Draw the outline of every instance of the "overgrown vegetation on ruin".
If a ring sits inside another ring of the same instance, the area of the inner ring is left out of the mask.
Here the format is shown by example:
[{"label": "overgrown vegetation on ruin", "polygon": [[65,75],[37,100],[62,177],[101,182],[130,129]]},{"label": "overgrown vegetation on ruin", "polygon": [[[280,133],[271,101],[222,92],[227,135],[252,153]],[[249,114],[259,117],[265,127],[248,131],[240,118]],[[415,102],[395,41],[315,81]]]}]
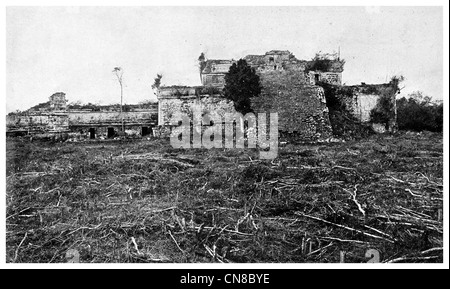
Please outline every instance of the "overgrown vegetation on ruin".
[{"label": "overgrown vegetation on ruin", "polygon": [[331,71],[333,67],[333,63],[339,61],[342,68],[345,63],[345,60],[336,58],[336,55],[332,54],[316,53],[316,55],[309,61],[307,63],[305,71],[307,72],[312,71],[319,71],[324,72]]},{"label": "overgrown vegetation on ruin", "polygon": [[377,87],[376,93],[380,95],[377,101],[376,105],[370,112],[370,119],[372,123],[380,123],[385,125],[386,129],[388,129],[390,124],[395,117],[395,107],[396,95],[400,92],[399,84],[404,80],[403,76],[394,76],[387,85],[385,85],[381,88]]},{"label": "overgrown vegetation on ruin", "polygon": [[373,130],[369,125],[363,124],[350,112],[351,104],[345,102],[345,100],[350,101],[353,99],[355,92],[355,88],[351,86],[341,86],[324,83],[318,83],[324,90],[326,100],[326,104],[328,108],[330,121],[334,137],[335,136],[347,139],[359,139],[373,134]]},{"label": "overgrown vegetation on ruin", "polygon": [[132,262],[340,262],[341,251],[346,251],[345,262],[367,263],[366,250],[373,249],[380,251],[380,262],[443,262],[443,228],[442,218],[443,196],[443,134],[431,133],[403,133],[390,136],[375,135],[367,139],[343,143],[289,144],[280,148],[278,158],[272,161],[259,160],[255,150],[199,149],[172,149],[167,140],[136,141],[114,141],[71,143],[28,142],[21,138],[7,139],[6,163],[6,262],[67,262],[66,253],[69,249],[78,250],[82,263]]},{"label": "overgrown vegetation on ruin", "polygon": [[162,74],[157,74],[152,85],[151,86],[152,89],[158,89],[161,85],[161,80],[163,76]]}]

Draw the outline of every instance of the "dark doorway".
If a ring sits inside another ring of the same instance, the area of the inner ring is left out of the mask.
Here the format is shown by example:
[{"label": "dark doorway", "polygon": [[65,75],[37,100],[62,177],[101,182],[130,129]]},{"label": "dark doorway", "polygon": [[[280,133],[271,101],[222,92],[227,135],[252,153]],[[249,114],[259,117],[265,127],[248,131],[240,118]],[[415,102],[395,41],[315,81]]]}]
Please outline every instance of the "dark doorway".
[{"label": "dark doorway", "polygon": [[107,129],[107,138],[113,138],[115,134],[114,128],[111,127]]},{"label": "dark doorway", "polygon": [[90,128],[89,131],[89,135],[90,139],[95,139],[95,128]]},{"label": "dark doorway", "polygon": [[315,82],[318,83],[319,81],[319,74],[315,74]]},{"label": "dark doorway", "polygon": [[141,134],[142,136],[146,136],[150,134],[150,128],[148,127],[142,127],[142,131]]}]

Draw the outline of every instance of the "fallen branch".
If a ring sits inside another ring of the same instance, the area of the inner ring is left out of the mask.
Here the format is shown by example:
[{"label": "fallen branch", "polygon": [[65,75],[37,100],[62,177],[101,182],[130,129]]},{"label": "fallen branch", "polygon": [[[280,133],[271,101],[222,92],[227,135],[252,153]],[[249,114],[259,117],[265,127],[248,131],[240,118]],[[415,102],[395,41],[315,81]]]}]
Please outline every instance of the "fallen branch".
[{"label": "fallen branch", "polygon": [[354,168],[347,167],[336,165],[331,168],[333,169],[338,168],[348,170],[357,170]]},{"label": "fallen branch", "polygon": [[420,261],[429,260],[433,259],[440,258],[440,256],[430,256],[428,257],[403,257],[395,259],[388,261],[384,262],[387,263],[396,263],[404,261]]},{"label": "fallen branch", "polygon": [[220,229],[222,234],[222,232],[226,232],[239,235],[248,236],[253,236],[253,234],[246,233],[233,230],[231,230],[223,228],[218,227],[200,226],[193,226],[192,228],[198,231],[200,231],[202,229],[210,230],[213,229]]},{"label": "fallen branch", "polygon": [[135,248],[135,251],[136,249],[138,255],[141,255],[141,253],[138,248],[138,246],[136,242],[134,237],[131,237],[131,240]]},{"label": "fallen branch", "polygon": [[312,216],[297,212],[294,212],[294,214],[312,219],[331,225],[344,229],[354,232],[360,233],[366,236],[370,237],[387,241],[391,243],[395,243],[393,240],[387,239],[386,238],[370,234],[360,230],[337,224],[327,221],[323,219]]},{"label": "fallen branch", "polygon": [[367,242],[356,240],[351,240],[341,239],[333,237],[324,236],[320,236],[317,238],[332,240],[340,242],[350,243],[363,244],[369,244],[369,242]]},{"label": "fallen branch", "polygon": [[363,226],[368,229],[378,233],[379,234],[389,238],[395,240],[393,237],[375,228],[365,225]]},{"label": "fallen branch", "polygon": [[356,184],[354,188],[354,191],[352,192],[346,189],[343,190],[347,191],[351,196],[353,201],[356,205],[358,208],[358,209],[362,214],[365,218],[365,211],[362,207],[361,205],[356,199],[357,190],[358,184]]},{"label": "fallen branch", "polygon": [[80,227],[73,231],[67,234],[67,235],[71,235],[80,230],[85,230],[83,229],[90,230],[95,230],[99,228],[102,224],[100,224],[96,226],[91,228],[92,227]]},{"label": "fallen branch", "polygon": [[217,254],[216,253],[214,249],[214,251],[205,244],[204,245],[204,246],[207,252],[211,255],[213,259],[217,260],[221,263],[225,263],[219,258],[217,257],[222,257]]},{"label": "fallen branch", "polygon": [[24,209],[19,212],[13,214],[7,217],[6,218],[7,221],[8,219],[20,214],[25,211],[31,209],[31,207],[28,207]]},{"label": "fallen branch", "polygon": [[156,155],[152,153],[148,153],[146,154],[123,155],[119,157],[127,160],[154,160],[156,161],[174,164],[179,166],[192,168],[194,165],[184,162],[179,161],[174,159],[166,158],[164,158],[158,155]]},{"label": "fallen branch", "polygon": [[185,254],[184,250],[182,250],[178,243],[172,234],[170,230],[168,232],[170,236],[175,243],[177,247],[183,254],[184,256]]},{"label": "fallen branch", "polygon": [[421,256],[422,255],[432,252],[441,251],[443,251],[443,247],[435,247],[437,248],[433,248],[420,252]]},{"label": "fallen branch", "polygon": [[307,256],[311,255],[324,250],[329,247],[333,245],[333,243],[331,243],[323,247],[316,250],[312,251],[307,254]]},{"label": "fallen branch", "polygon": [[164,209],[157,210],[147,212],[151,214],[155,213],[159,213],[175,209],[178,207],[175,206],[171,206],[173,207],[169,207]]},{"label": "fallen branch", "polygon": [[14,264],[15,263],[17,259],[19,250],[21,246],[27,237],[27,232],[26,232],[24,237],[19,244],[15,252],[14,262],[13,260]]},{"label": "fallen branch", "polygon": [[419,197],[423,198],[425,196],[421,195],[415,194],[409,189],[405,189],[405,191],[409,192],[412,196],[417,197]]}]

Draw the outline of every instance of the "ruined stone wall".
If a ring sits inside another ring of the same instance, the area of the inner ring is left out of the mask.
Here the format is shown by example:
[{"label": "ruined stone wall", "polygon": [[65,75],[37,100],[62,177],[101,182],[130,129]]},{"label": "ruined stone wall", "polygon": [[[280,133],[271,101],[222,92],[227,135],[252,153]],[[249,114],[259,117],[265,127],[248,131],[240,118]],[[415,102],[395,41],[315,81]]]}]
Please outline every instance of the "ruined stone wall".
[{"label": "ruined stone wall", "polygon": [[6,123],[7,131],[24,130],[32,132],[47,131],[63,131],[68,130],[69,126],[69,120],[67,115],[63,113],[43,113],[41,114],[31,114],[9,115],[6,118]]},{"label": "ruined stone wall", "polygon": [[68,112],[69,125],[74,126],[85,125],[87,126],[91,125],[95,126],[98,125],[102,126],[115,125],[120,125],[122,121],[122,114],[125,123],[129,125],[147,124],[156,122],[153,112],[149,111],[142,111],[124,112],[122,113],[113,111],[109,112],[86,112],[82,111],[78,112],[73,112]]},{"label": "ruined stone wall", "polygon": [[288,70],[290,71],[273,71],[260,73],[261,83],[263,88],[260,96],[252,99],[252,109],[256,112],[278,112],[279,130],[283,132],[293,133],[295,132],[300,139],[309,140],[330,137],[332,133],[324,93],[322,88],[318,86],[312,86],[307,84],[308,80],[302,71]]},{"label": "ruined stone wall", "polygon": [[[44,113],[26,114],[8,115],[6,121],[7,131],[11,132],[16,131],[26,131],[31,133],[44,132],[52,132],[71,131],[87,133],[90,128],[95,128],[99,135],[106,135],[108,127],[114,127],[116,131],[121,131],[122,119],[120,112],[104,112],[100,111],[96,112],[86,111],[65,111],[67,112]],[[143,111],[123,112],[123,117],[126,130],[132,130],[140,133],[143,126],[150,128],[155,125],[157,121],[156,112],[151,110],[147,111]]]},{"label": "ruined stone wall", "polygon": [[376,107],[378,99],[379,99],[380,95],[373,94],[369,94],[357,93],[355,96],[354,106],[352,110],[353,114],[362,122],[370,122],[370,113],[372,109]]},{"label": "ruined stone wall", "polygon": [[207,75],[202,75],[202,84],[206,86],[214,86],[223,87],[225,84],[225,74],[205,74]]},{"label": "ruined stone wall", "polygon": [[336,85],[341,85],[342,81],[342,73],[338,72],[330,72],[312,71],[308,71],[310,72],[306,75],[309,79],[308,83],[309,82],[312,85],[316,85],[316,84],[321,82]]},{"label": "ruined stone wall", "polygon": [[[340,86],[321,83],[324,88],[327,96],[328,105],[331,112],[341,111],[362,124],[371,125],[375,131],[382,132],[380,127],[384,127],[384,129],[395,130],[396,126],[396,120],[395,101],[398,88],[395,84],[391,83],[379,84],[365,84],[349,86]],[[385,123],[381,124],[374,122],[371,118],[371,113],[374,109],[378,109],[379,101],[383,98],[387,98],[392,104],[391,111],[388,113],[391,115],[387,125]],[[343,126],[335,121],[334,120],[333,127],[339,126]]]},{"label": "ruined stone wall", "polygon": [[[93,129],[95,135],[95,139],[99,138],[102,139],[106,139],[109,137],[108,132],[109,128],[113,130],[113,137],[118,137],[122,129],[122,125],[106,126],[83,126],[85,125],[79,126],[75,125],[70,127],[71,131],[78,134],[84,138],[90,138],[90,130]],[[126,136],[130,136],[132,135],[137,136],[141,136],[142,130],[142,126],[138,125],[132,125],[124,124]],[[149,134],[151,134],[151,126],[148,126],[149,130]]]},{"label": "ruined stone wall", "polygon": [[[397,88],[388,83],[384,84],[376,84],[347,86],[343,86],[344,89],[352,91],[348,93],[339,96],[345,103],[347,108],[351,114],[357,118],[360,122],[366,123],[371,121],[370,116],[371,111],[377,106],[378,100],[382,97],[389,97],[394,103],[396,96]],[[392,119],[392,124],[395,124],[396,119]]]},{"label": "ruined stone wall", "polygon": [[59,93],[55,93],[49,97],[50,107],[53,110],[63,110],[66,108],[67,102],[67,101],[65,97],[65,93],[61,92],[57,92]]},{"label": "ruined stone wall", "polygon": [[209,95],[199,96],[189,95],[191,96],[175,97],[163,97],[159,98],[159,102],[158,125],[170,125],[179,120],[182,113],[187,114],[192,119],[195,113],[197,116],[198,114],[202,115],[208,114],[212,117],[216,118],[217,117],[223,118],[226,113],[234,113],[234,103],[218,95],[214,95],[210,96]]},{"label": "ruined stone wall", "polygon": [[[331,127],[323,89],[318,86],[311,86],[303,70],[301,68],[286,70],[267,70],[258,72],[261,78],[262,92],[260,96],[252,99],[251,105],[255,113],[269,113],[274,112],[278,113],[279,131],[296,134],[300,139],[309,140],[316,140],[320,138],[326,138],[331,136]],[[158,96],[159,103],[158,122],[159,126],[166,126],[173,125],[175,120],[180,120],[180,114],[185,113],[192,119],[193,112],[198,112],[202,115],[209,114],[214,117],[223,117],[225,113],[235,113],[234,104],[219,94],[215,95],[198,95],[199,88],[191,87],[167,87],[160,89]]]}]

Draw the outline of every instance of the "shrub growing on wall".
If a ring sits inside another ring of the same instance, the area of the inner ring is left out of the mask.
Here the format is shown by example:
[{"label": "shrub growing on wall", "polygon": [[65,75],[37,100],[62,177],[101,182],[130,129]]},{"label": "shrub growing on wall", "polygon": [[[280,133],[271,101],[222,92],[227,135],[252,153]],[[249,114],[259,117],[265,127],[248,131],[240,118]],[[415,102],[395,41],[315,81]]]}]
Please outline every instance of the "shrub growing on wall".
[{"label": "shrub growing on wall", "polygon": [[154,82],[151,87],[153,88],[151,89],[158,89],[161,85],[161,80],[163,76],[162,74],[156,74],[158,75],[154,78]]},{"label": "shrub growing on wall", "polygon": [[350,109],[344,100],[349,100],[353,99],[355,92],[353,87],[349,87],[329,84],[327,83],[318,83],[324,90],[326,102],[329,112],[329,117],[333,133],[333,135],[349,139],[366,137],[372,133],[372,129],[368,126],[363,124],[359,121],[350,113]]},{"label": "shrub growing on wall", "polygon": [[375,108],[370,111],[370,119],[372,123],[380,123],[385,125],[386,129],[388,129],[389,123],[391,119],[395,118],[395,106],[394,101],[390,95],[386,94],[382,94],[380,98],[377,100],[377,104]]},{"label": "shrub growing on wall", "polygon": [[336,55],[332,54],[328,54],[316,53],[315,57],[307,63],[306,70],[305,69],[306,72],[313,71],[323,71],[321,72],[331,71],[333,67],[333,63],[339,62],[341,67],[345,64],[345,60],[336,58]]},{"label": "shrub growing on wall", "polygon": [[399,91],[399,83],[405,79],[401,76],[397,77],[393,77],[387,86],[380,91],[381,94],[377,101],[376,105],[370,112],[370,119],[372,123],[380,123],[385,125],[386,129],[389,129],[389,124],[390,126],[391,121],[395,119],[395,96]]}]

